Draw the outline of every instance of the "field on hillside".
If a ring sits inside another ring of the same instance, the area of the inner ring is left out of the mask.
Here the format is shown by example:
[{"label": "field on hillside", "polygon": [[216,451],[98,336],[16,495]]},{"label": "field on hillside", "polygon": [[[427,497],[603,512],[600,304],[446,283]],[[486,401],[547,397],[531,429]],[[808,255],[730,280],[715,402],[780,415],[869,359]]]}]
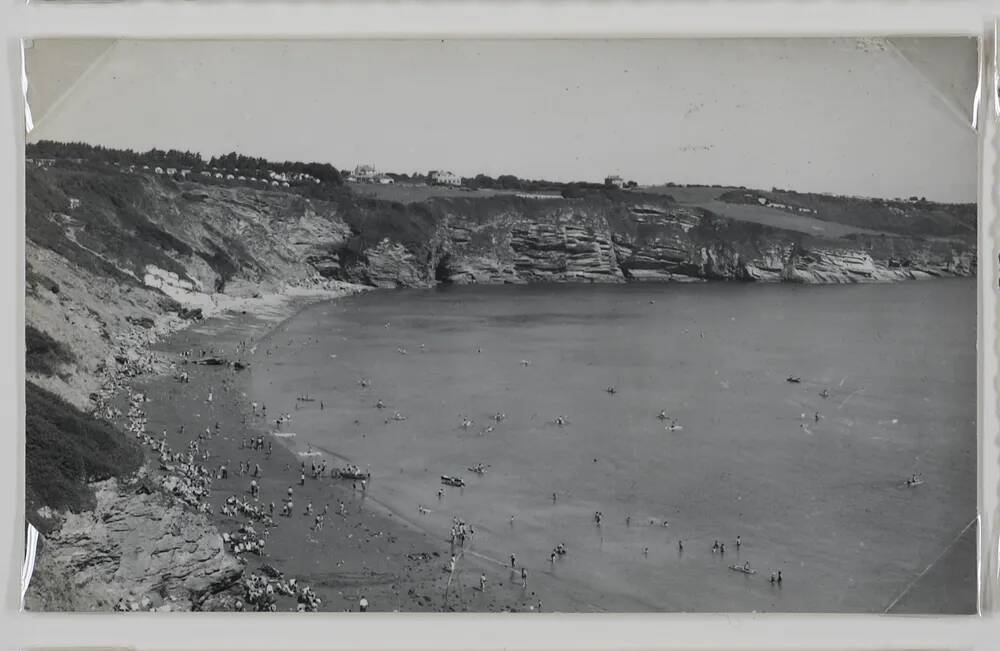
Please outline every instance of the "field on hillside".
[{"label": "field on hillside", "polygon": [[[703,208],[724,217],[808,234],[821,237],[839,238],[851,233],[874,235],[894,232],[909,235],[923,235],[925,230],[934,235],[946,235],[951,233],[937,232],[941,221],[958,225],[957,218],[939,217],[933,222],[913,220],[913,232],[905,228],[885,228],[893,225],[882,216],[887,209],[877,202],[855,198],[785,193],[773,200],[805,207],[815,211],[814,215],[805,215],[755,203],[726,200],[736,194],[751,193],[758,195],[772,197],[774,193],[730,187],[696,186],[653,186],[641,188],[646,193],[671,195],[679,204]],[[936,208],[932,203],[924,212],[932,213]],[[907,206],[912,210],[920,210],[915,206]]]},{"label": "field on hillside", "polygon": [[[398,183],[385,185],[360,183],[346,183],[345,185],[358,195],[367,196],[379,199],[404,203],[418,202],[437,197],[453,197],[472,198],[489,197],[499,195],[540,195],[548,193],[531,193],[518,190],[490,189],[473,189],[461,187],[456,187]],[[562,196],[552,192],[552,196]]]}]

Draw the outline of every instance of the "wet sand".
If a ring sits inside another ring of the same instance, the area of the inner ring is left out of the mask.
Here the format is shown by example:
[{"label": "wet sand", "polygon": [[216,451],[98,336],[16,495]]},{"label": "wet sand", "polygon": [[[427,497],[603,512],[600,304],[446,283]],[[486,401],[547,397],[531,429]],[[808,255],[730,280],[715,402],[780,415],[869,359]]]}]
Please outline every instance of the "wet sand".
[{"label": "wet sand", "polygon": [[[246,393],[248,373],[228,367],[178,363],[177,369],[188,372],[190,381],[182,384],[171,377],[152,378],[135,386],[151,398],[144,406],[148,417],[147,431],[158,438],[165,429],[167,444],[174,450],[183,450],[198,432],[213,431],[212,439],[199,442],[211,455],[203,463],[212,469],[225,462],[229,478],[213,480],[211,491],[212,520],[221,532],[234,532],[247,520],[223,515],[218,510],[229,496],[249,497],[250,473],[240,477],[240,461],[261,466],[259,503],[275,503],[275,527],[269,530],[263,555],[245,554],[247,576],[266,564],[311,587],[322,600],[322,611],[358,610],[359,599],[366,596],[371,611],[487,611],[535,609],[544,598],[536,591],[530,576],[528,590],[492,563],[476,555],[473,542],[455,550],[457,561],[454,577],[448,571],[450,543],[432,537],[380,505],[347,480],[310,477],[309,464],[320,459],[317,453],[303,455],[295,450],[295,439],[274,436],[273,419],[282,411],[294,411],[291,405],[270,405],[268,417],[254,416]],[[257,354],[263,356],[267,333],[275,326],[278,311],[264,317],[238,313],[209,320],[176,335],[156,349],[179,361],[179,353],[186,350],[208,351],[231,360],[238,341],[254,338],[260,347]],[[243,437],[264,436],[264,452],[240,447]],[[316,514],[329,507],[322,529],[313,529],[314,518],[304,513],[310,501]],[[293,488],[293,513],[289,518],[279,515],[289,486]],[[294,600],[288,597],[278,603],[280,610],[295,610]],[[344,460],[328,456],[328,468],[343,466]],[[479,577],[484,571],[487,576],[486,592],[479,591]],[[299,483],[301,461],[306,463],[305,485]],[[340,500],[346,505],[346,515],[338,514]],[[281,429],[294,431],[294,420]],[[148,451],[152,468],[158,464]],[[253,355],[243,358],[253,364]]]}]

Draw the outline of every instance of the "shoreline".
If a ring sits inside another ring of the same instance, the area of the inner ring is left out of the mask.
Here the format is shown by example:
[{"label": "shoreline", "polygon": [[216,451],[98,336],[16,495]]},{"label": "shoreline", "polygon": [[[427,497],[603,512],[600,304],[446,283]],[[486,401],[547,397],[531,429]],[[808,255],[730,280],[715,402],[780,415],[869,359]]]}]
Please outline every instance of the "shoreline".
[{"label": "shoreline", "polygon": [[[253,417],[247,395],[249,375],[226,366],[176,365],[189,374],[189,383],[179,384],[167,374],[135,379],[132,388],[153,397],[145,406],[150,435],[166,430],[166,441],[171,450],[184,450],[193,432],[220,425],[220,434],[201,444],[212,456],[203,463],[211,468],[225,461],[229,477],[213,479],[207,502],[211,505],[210,522],[221,533],[235,534],[243,518],[223,515],[218,510],[228,497],[248,498],[250,475],[239,476],[240,461],[261,466],[263,475],[258,479],[261,507],[275,503],[275,528],[267,528],[265,552],[260,556],[245,554],[244,580],[268,564],[308,587],[322,600],[321,611],[356,610],[361,595],[368,599],[372,611],[530,610],[538,603],[534,593],[495,579],[495,569],[482,559],[464,562],[461,548],[454,549],[459,561],[451,584],[448,579],[449,542],[435,538],[412,521],[340,480],[311,478],[308,466],[317,456],[305,456],[290,438],[277,436],[262,416]],[[224,348],[223,357],[246,335],[251,335],[260,355],[280,326],[308,307],[345,297],[341,295],[286,302],[279,318],[262,317],[247,309],[245,314],[223,313],[174,333],[151,348],[158,355],[174,355],[189,348]],[[270,454],[239,447],[242,437],[263,437],[266,445],[275,443]],[[307,501],[318,514],[329,504],[330,511],[321,529],[313,528],[313,517],[303,514]],[[209,597],[206,609],[232,609],[236,598]],[[293,511],[290,517],[278,516],[287,487],[293,487]],[[484,595],[477,590],[480,571],[494,575]],[[300,463],[307,464],[305,486],[298,483]],[[279,599],[279,610],[294,609],[294,601]],[[212,405],[205,401],[206,392],[215,390]],[[337,514],[342,501],[346,508],[344,515]]]}]

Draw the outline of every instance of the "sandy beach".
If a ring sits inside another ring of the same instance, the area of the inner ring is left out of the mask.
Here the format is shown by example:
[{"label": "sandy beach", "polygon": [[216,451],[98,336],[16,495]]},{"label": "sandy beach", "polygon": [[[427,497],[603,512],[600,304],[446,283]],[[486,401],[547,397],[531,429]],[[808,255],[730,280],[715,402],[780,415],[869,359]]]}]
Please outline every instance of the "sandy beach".
[{"label": "sandy beach", "polygon": [[[200,442],[199,452],[210,454],[202,463],[211,469],[225,463],[229,476],[213,480],[207,503],[211,505],[211,518],[221,533],[235,533],[247,518],[223,515],[219,510],[228,498],[250,499],[251,473],[240,475],[241,460],[247,469],[260,465],[258,504],[267,509],[271,502],[275,505],[274,527],[264,527],[265,549],[261,555],[243,553],[248,577],[267,565],[309,587],[321,598],[323,611],[358,610],[361,597],[366,598],[372,611],[460,611],[537,610],[544,598],[529,579],[529,588],[522,587],[520,574],[504,571],[475,553],[474,539],[454,549],[456,568],[453,575],[448,569],[452,548],[448,541],[435,539],[368,497],[357,482],[330,478],[330,470],[347,462],[330,454],[298,450],[294,435],[294,405],[267,405],[255,415],[247,391],[247,372],[225,367],[181,362],[182,351],[193,351],[192,362],[205,354],[253,363],[254,355],[233,356],[239,341],[254,341],[257,356],[266,355],[268,335],[281,311],[271,310],[263,318],[240,310],[211,318],[170,338],[155,349],[178,361],[176,372],[188,372],[189,382],[179,382],[171,376],[150,378],[134,386],[151,398],[144,406],[148,419],[147,432],[159,439],[162,432],[171,450],[185,450],[198,432],[209,432]],[[239,592],[207,600],[206,607],[232,608]],[[275,435],[274,418],[283,413],[292,413],[292,421],[282,425],[282,436]],[[262,436],[264,450],[243,448],[243,439]],[[313,479],[311,465],[327,459],[325,476]],[[293,491],[291,516],[279,515],[290,487]],[[283,596],[278,601],[278,610],[295,610],[295,599]],[[309,503],[313,513],[326,513],[322,527],[316,529],[314,516],[305,512]],[[298,302],[285,307],[288,317],[303,304]],[[483,572],[488,576],[485,593],[478,588]],[[300,484],[300,469],[304,462],[306,479]],[[150,451],[150,466],[158,464]]]}]

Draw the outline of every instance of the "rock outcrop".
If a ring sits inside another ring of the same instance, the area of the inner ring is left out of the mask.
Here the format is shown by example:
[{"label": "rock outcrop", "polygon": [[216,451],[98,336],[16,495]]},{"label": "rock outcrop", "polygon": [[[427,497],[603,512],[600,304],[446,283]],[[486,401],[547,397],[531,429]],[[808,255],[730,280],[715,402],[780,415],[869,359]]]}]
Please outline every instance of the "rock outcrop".
[{"label": "rock outcrop", "polygon": [[[143,609],[190,610],[207,596],[227,589],[240,580],[243,565],[226,551],[221,535],[213,528],[207,518],[158,492],[148,493],[120,487],[112,480],[94,486],[98,504],[93,511],[64,515],[61,526],[46,537],[38,565],[42,574],[56,570],[55,575],[69,578],[77,607],[84,606],[94,610],[109,610],[120,604],[140,604]],[[27,598],[28,608],[47,609],[58,606],[46,585],[32,581]]]}]

